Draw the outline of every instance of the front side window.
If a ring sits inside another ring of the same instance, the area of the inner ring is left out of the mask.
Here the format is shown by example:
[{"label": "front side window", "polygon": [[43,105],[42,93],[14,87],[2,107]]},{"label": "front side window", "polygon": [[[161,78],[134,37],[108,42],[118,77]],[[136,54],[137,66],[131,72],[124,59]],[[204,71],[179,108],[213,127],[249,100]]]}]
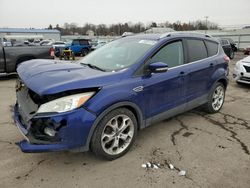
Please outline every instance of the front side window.
[{"label": "front side window", "polygon": [[79,45],[79,41],[75,40],[73,40],[72,45]]},{"label": "front side window", "polygon": [[168,44],[157,52],[152,58],[151,61],[151,63],[158,62],[162,62],[167,64],[169,68],[181,65],[183,64],[183,49],[182,42],[180,41],[176,41],[178,42],[175,42]]}]

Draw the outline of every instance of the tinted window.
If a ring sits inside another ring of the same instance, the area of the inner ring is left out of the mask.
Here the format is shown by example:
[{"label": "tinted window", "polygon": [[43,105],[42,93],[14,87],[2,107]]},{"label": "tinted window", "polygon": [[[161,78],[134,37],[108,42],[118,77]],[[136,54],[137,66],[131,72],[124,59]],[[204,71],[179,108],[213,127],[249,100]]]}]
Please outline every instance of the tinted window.
[{"label": "tinted window", "polygon": [[79,41],[75,40],[71,43],[74,45],[79,45]]},{"label": "tinted window", "polygon": [[197,61],[202,59],[207,58],[207,52],[204,42],[201,40],[187,39],[187,43],[188,57],[188,62],[190,62]]},{"label": "tinted window", "polygon": [[89,45],[89,42],[86,40],[80,40],[80,45]]},{"label": "tinted window", "polygon": [[222,46],[229,45],[229,41],[225,39],[221,39],[221,44]]},{"label": "tinted window", "polygon": [[183,51],[182,42],[180,41],[176,42],[174,42],[170,44],[167,45],[160,50],[152,57],[151,62],[162,62],[167,64],[169,68],[184,64],[183,63]]},{"label": "tinted window", "polygon": [[218,44],[214,42],[209,41],[205,41],[206,47],[207,47],[208,55],[209,56],[213,56],[217,54],[218,50]]}]

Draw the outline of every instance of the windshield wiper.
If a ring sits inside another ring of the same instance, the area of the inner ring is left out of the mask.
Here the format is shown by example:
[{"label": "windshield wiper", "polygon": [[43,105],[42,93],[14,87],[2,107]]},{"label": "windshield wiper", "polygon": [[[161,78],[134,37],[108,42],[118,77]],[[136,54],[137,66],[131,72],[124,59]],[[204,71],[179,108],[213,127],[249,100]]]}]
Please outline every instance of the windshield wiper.
[{"label": "windshield wiper", "polygon": [[99,70],[105,72],[106,70],[101,68],[97,66],[92,64],[80,63],[81,65],[85,65],[93,69]]}]

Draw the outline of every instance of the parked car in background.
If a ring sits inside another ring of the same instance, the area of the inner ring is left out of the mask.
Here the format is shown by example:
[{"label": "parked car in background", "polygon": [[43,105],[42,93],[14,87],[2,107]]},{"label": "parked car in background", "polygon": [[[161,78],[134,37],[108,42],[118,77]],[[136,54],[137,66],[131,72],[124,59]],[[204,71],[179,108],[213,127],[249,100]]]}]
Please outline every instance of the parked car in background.
[{"label": "parked car in background", "polygon": [[32,59],[52,59],[52,57],[50,55],[50,47],[48,46],[34,46],[8,47],[3,47],[1,44],[0,47],[0,75],[4,75],[15,72],[18,65],[19,65],[23,62]]},{"label": "parked car in background", "polygon": [[58,57],[59,57],[60,53],[60,49],[61,49],[65,48],[66,44],[65,42],[61,41],[56,41],[52,43],[51,43],[54,53],[55,56]]},{"label": "parked car in background", "polygon": [[17,96],[17,102],[14,109],[14,120],[25,139],[18,144],[23,152],[38,152],[68,150],[79,151],[86,151],[90,149],[98,156],[111,160],[123,156],[130,148],[135,140],[138,131],[154,123],[202,105],[210,113],[216,113],[222,108],[227,86],[228,64],[229,60],[218,41],[206,35],[201,34],[175,33],[162,35],[139,35],[124,37],[111,42],[74,63],[70,63],[45,60],[30,60],[20,65],[17,70],[19,77],[16,88]]},{"label": "parked car in background", "polygon": [[250,55],[250,46],[246,46],[248,47],[244,48],[244,55]]},{"label": "parked car in background", "polygon": [[227,56],[231,59],[233,59],[236,51],[237,51],[237,49],[236,45],[233,41],[232,39],[224,38],[219,38],[219,40],[224,51]]},{"label": "parked car in background", "polygon": [[89,40],[87,39],[74,39],[66,43],[65,48],[71,50],[72,50],[72,52],[76,55],[80,55],[84,56],[88,54],[91,50],[91,46]]},{"label": "parked car in background", "polygon": [[236,52],[238,51],[238,47],[237,49],[236,44],[231,38],[221,38],[224,39],[228,40],[230,44],[233,51]]},{"label": "parked car in background", "polygon": [[105,45],[106,44],[108,43],[105,41],[101,41],[97,43],[97,45],[92,46],[91,49],[92,51],[97,49]]},{"label": "parked car in background", "polygon": [[233,76],[234,80],[238,83],[243,83],[250,84],[250,56],[247,57],[237,62],[234,68],[233,72]]},{"label": "parked car in background", "polygon": [[0,45],[5,46],[12,46],[12,43],[6,39],[4,38],[0,38]]},{"label": "parked car in background", "polygon": [[52,40],[43,40],[39,43],[40,45],[41,46],[51,46],[53,42]]}]

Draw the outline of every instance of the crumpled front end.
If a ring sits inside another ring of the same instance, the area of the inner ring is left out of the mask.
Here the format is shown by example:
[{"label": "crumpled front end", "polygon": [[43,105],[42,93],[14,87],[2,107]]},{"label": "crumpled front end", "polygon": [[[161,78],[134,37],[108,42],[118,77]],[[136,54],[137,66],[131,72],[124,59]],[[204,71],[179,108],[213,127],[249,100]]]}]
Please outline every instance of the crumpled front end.
[{"label": "crumpled front end", "polygon": [[13,118],[18,128],[25,139],[19,143],[19,146],[23,152],[43,152],[50,151],[73,150],[79,149],[83,150],[87,150],[89,146],[86,146],[88,136],[91,128],[96,118],[96,116],[82,107],[68,112],[60,113],[46,114],[40,115],[36,113],[39,107],[39,105],[32,98],[30,92],[31,92],[23,83],[17,85],[17,102],[14,108],[14,113]]}]

